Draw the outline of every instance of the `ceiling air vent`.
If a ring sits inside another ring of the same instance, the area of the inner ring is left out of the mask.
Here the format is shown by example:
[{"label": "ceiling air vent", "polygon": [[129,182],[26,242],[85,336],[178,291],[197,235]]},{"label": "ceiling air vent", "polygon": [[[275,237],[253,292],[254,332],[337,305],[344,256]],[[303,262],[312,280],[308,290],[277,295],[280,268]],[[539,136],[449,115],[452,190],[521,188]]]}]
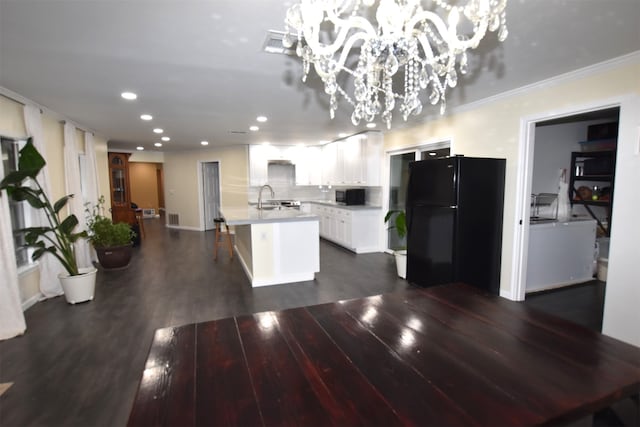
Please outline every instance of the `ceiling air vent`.
[{"label": "ceiling air vent", "polygon": [[228,132],[232,134],[236,134],[243,135],[249,133],[245,131],[230,130],[232,131],[230,131]]},{"label": "ceiling air vent", "polygon": [[285,48],[282,43],[282,40],[285,33],[280,31],[269,30],[263,46],[263,51],[268,53],[283,54],[292,56],[296,55],[294,47],[290,48]]}]

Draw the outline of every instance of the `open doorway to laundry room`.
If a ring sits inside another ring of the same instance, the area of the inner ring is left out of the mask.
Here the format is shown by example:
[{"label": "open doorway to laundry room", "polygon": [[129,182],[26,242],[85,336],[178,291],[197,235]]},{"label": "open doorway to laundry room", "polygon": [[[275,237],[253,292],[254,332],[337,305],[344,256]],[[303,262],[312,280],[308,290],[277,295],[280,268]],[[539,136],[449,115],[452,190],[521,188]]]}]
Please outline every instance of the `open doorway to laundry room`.
[{"label": "open doorway to laundry room", "polygon": [[620,107],[614,106],[538,120],[531,124],[533,133],[529,146],[530,160],[527,175],[529,183],[528,200],[523,196],[523,233],[524,241],[522,286],[519,292],[528,305],[544,307],[548,311],[596,330],[601,330],[606,282],[615,182],[615,168]]}]

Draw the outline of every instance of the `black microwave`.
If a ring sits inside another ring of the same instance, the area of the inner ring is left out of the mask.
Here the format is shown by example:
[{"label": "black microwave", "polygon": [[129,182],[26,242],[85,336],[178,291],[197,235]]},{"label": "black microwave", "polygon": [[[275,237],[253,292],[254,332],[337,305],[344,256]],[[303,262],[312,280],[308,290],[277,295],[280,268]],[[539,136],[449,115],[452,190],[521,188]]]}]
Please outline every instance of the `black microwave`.
[{"label": "black microwave", "polygon": [[365,189],[345,189],[343,190],[335,190],[335,196],[336,203],[347,205],[365,205]]}]

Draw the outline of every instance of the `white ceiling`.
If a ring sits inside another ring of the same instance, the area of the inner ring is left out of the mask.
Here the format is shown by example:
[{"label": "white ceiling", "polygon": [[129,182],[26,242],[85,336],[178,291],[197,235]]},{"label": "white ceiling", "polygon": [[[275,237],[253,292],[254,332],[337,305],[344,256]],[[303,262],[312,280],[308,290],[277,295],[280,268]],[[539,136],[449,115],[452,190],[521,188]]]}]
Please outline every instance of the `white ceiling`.
[{"label": "white ceiling", "polygon": [[[110,148],[131,149],[138,145],[154,151],[153,143],[160,139],[151,129],[160,126],[171,139],[161,150],[198,149],[200,140],[208,140],[211,145],[247,144],[268,141],[275,143],[310,143],[336,139],[339,132],[354,133],[365,129],[363,124],[356,128],[348,121],[352,111],[347,104],[341,104],[334,122],[328,117],[328,99],[315,78],[306,84],[300,83],[301,67],[297,59],[286,56],[264,53],[262,49],[268,30],[283,30],[285,12],[291,0],[0,0],[0,86],[34,101],[108,138]],[[499,44],[494,33],[490,34],[470,59],[472,72],[460,80],[457,88],[449,92],[447,106],[451,108],[636,51],[640,49],[640,0],[508,0],[507,17],[510,35],[505,43]],[[249,127],[261,113],[269,117],[259,132],[248,132]],[[139,97],[135,102],[124,101],[119,94],[125,90],[135,91]],[[409,125],[424,121],[438,113],[425,109],[421,117],[410,119]],[[153,114],[154,121],[144,123],[138,117],[143,113]],[[400,118],[393,127],[403,126]]]}]

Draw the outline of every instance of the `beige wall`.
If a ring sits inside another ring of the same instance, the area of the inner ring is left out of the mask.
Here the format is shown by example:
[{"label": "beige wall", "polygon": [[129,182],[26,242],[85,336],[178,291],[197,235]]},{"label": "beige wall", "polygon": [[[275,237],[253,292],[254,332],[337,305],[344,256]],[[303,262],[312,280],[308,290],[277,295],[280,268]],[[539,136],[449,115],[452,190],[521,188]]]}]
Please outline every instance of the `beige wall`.
[{"label": "beige wall", "polygon": [[159,213],[158,185],[157,174],[157,170],[162,168],[162,164],[154,163],[131,162],[129,165],[129,171],[131,191],[131,201],[143,209],[154,209]]},{"label": "beige wall", "polygon": [[164,173],[165,201],[167,215],[172,214],[178,214],[181,227],[196,229],[202,229],[201,218],[202,208],[199,192],[201,176],[201,162],[219,162],[219,166],[221,186],[221,208],[235,206],[246,206],[248,202],[248,155],[246,146],[236,146],[189,151],[165,153]]},{"label": "beige wall", "polygon": [[536,114],[566,109],[572,106],[580,107],[586,104],[632,93],[640,94],[640,64],[632,64],[586,77],[553,84],[541,85],[539,89],[535,89],[484,104],[472,109],[407,129],[385,133],[385,150],[391,150],[418,145],[427,141],[452,139],[452,154],[463,154],[469,156],[507,158],[506,175],[501,284],[501,293],[509,293],[511,289],[511,269],[515,223],[516,185],[518,178],[518,165],[521,119]]},{"label": "beige wall", "polygon": [[[553,113],[557,111],[572,111],[592,105],[603,105],[614,99],[635,99],[640,93],[640,65],[637,54],[631,62],[594,73],[548,82],[521,92],[480,104],[471,109],[407,129],[388,132],[385,136],[385,149],[391,150],[418,145],[428,141],[452,139],[452,154],[485,157],[500,157],[507,158],[501,277],[501,295],[511,295],[515,229],[517,220],[516,211],[517,182],[521,173],[518,169],[522,119]],[[609,261],[609,280],[607,284],[607,303],[605,310],[605,331],[615,337],[640,345],[639,335],[628,327],[640,321],[640,301],[636,296],[640,295],[636,274],[628,266],[633,264],[634,251],[622,250],[625,233],[639,234],[637,222],[617,220],[617,214],[621,219],[640,211],[637,193],[627,189],[628,185],[619,185],[616,181],[616,198],[614,207],[613,230],[610,255],[615,252],[618,257]],[[627,137],[619,137],[616,176],[638,175],[640,158],[632,153],[634,145],[639,144],[636,130],[635,142],[630,129]],[[639,118],[627,120],[624,126],[637,129]],[[620,317],[614,325],[606,319],[614,312]],[[627,229],[617,239],[615,234],[623,228]],[[613,298],[614,294],[618,296],[614,303]],[[621,114],[621,132],[623,127]]]},{"label": "beige wall", "polygon": [[[64,139],[63,124],[60,117],[54,117],[55,113],[45,112],[42,116],[42,124],[45,143],[45,154],[51,187],[50,199],[56,200],[66,194],[64,180],[64,155],[63,151]],[[25,129],[23,105],[17,102],[0,95],[0,135],[15,137],[24,137],[28,136]],[[103,137],[95,136],[94,141],[98,165],[99,187],[101,194],[109,195],[109,188],[106,152],[106,141]],[[37,296],[39,292],[39,279],[38,268],[28,269],[20,273],[19,279],[21,299],[24,303]],[[76,142],[80,150],[84,153],[84,132],[76,129]]]}]

